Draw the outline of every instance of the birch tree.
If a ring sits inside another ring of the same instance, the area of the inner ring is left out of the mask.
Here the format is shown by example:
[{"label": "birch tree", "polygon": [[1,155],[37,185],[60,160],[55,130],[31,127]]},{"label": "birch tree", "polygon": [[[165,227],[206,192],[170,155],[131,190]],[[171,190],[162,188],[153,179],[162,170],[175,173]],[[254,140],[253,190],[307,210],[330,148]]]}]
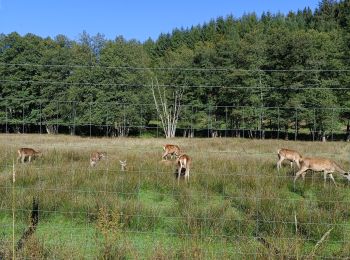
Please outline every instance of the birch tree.
[{"label": "birch tree", "polygon": [[166,138],[171,138],[175,137],[175,133],[181,109],[181,103],[183,96],[184,90],[183,88],[175,89],[169,94],[165,87],[161,87],[157,80],[155,85],[152,80],[151,88],[153,97],[155,104],[156,110],[161,122],[162,127]]}]

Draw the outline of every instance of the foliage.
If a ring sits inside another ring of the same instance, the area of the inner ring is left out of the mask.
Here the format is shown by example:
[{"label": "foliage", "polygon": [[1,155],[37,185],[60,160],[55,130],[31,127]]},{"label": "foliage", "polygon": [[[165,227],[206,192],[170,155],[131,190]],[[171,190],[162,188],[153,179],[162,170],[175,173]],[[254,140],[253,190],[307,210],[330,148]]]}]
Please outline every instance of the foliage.
[{"label": "foliage", "polygon": [[[183,98],[183,104],[191,107],[181,113],[179,125],[186,129],[194,128],[193,122],[199,122],[214,129],[225,129],[231,124],[226,121],[226,109],[217,109],[218,106],[242,107],[249,106],[259,109],[263,107],[281,107],[279,126],[283,129],[309,130],[313,133],[317,132],[324,136],[337,129],[344,130],[346,122],[350,119],[349,113],[340,111],[331,115],[323,109],[330,108],[349,107],[349,81],[350,25],[349,0],[322,0],[315,12],[307,8],[285,15],[266,12],[259,17],[255,14],[246,14],[237,19],[231,16],[221,17],[190,28],[175,28],[172,33],[162,34],[154,41],[150,39],[142,43],[135,40],[125,40],[121,35],[110,41],[101,34],[91,36],[84,31],[76,42],[58,34],[55,38],[42,38],[32,34],[22,36],[15,32],[0,35],[0,117],[2,126],[6,123],[10,132],[33,132],[38,123],[51,133],[62,132],[87,134],[86,124],[94,125],[94,130],[98,134],[125,136],[134,131],[136,126],[149,127],[151,122],[156,121],[158,116],[154,106],[151,91],[152,78],[157,78],[167,87],[189,86]],[[243,112],[229,113],[230,121],[237,126],[243,126]],[[249,127],[256,125],[256,114],[245,119]],[[296,108],[301,111],[299,123],[294,121]],[[321,113],[315,117],[309,110],[314,108]],[[266,124],[261,120],[259,129],[266,128]],[[317,118],[311,131],[310,124]],[[208,120],[202,118],[204,113]],[[276,116],[278,111],[271,113]]]}]

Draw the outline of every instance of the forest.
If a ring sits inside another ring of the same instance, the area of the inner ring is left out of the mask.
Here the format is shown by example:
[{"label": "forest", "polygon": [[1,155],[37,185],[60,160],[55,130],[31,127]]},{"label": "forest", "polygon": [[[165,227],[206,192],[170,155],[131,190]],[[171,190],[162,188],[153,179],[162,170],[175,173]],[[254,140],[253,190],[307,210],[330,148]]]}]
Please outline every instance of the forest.
[{"label": "forest", "polygon": [[350,124],[350,1],[323,0],[315,10],[307,8],[286,14],[265,12],[260,16],[250,13],[238,18],[232,16],[218,17],[206,23],[186,28],[176,28],[170,33],[163,33],[156,39],[142,42],[117,36],[114,40],[106,39],[103,34],[90,35],[85,31],[81,33],[78,40],[71,40],[63,34],[52,38],[43,38],[33,34],[20,35],[16,32],[0,35],[0,132],[17,133],[68,133],[73,135],[116,136],[163,136],[161,126],[151,89],[155,87],[161,90],[170,110],[177,93],[182,92],[181,107],[175,136],[202,137],[235,136],[254,138],[280,138],[300,140],[349,140]]}]

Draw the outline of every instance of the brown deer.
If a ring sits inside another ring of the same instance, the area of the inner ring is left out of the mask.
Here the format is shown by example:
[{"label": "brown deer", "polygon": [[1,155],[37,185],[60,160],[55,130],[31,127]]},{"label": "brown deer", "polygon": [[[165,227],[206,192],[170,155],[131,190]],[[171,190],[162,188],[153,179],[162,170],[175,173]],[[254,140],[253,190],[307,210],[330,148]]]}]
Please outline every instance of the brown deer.
[{"label": "brown deer", "polygon": [[33,150],[35,149],[29,148],[21,148],[17,151],[18,155],[17,160],[19,163],[20,159],[23,164],[25,162],[25,158],[28,157],[28,162],[31,162],[32,157],[38,156],[38,155],[42,154],[42,152],[38,150],[38,151]]},{"label": "brown deer", "polygon": [[181,154],[177,159],[177,177],[178,183],[179,185],[179,181],[182,174],[182,171],[185,170],[184,177],[186,182],[190,181],[189,180],[189,177],[190,169],[192,162],[192,158],[185,154]]},{"label": "brown deer", "polygon": [[291,165],[291,169],[293,167],[293,163],[294,161],[297,165],[299,169],[300,167],[300,161],[302,157],[297,151],[289,149],[283,148],[282,148],[278,150],[278,154],[279,160],[277,163],[277,166],[278,172],[281,167],[282,162],[285,160],[286,160],[290,161]]},{"label": "brown deer", "polygon": [[180,155],[180,149],[178,145],[167,144],[163,146],[164,154],[163,152],[162,158],[163,160],[168,158],[166,157],[169,155],[171,155],[171,159],[172,158],[174,154],[176,158],[177,157]]},{"label": "brown deer", "polygon": [[90,165],[91,167],[95,167],[96,165],[99,161],[107,156],[107,153],[105,152],[92,152],[90,156]]},{"label": "brown deer", "polygon": [[310,169],[310,170],[317,171],[323,171],[324,175],[324,183],[326,183],[327,175],[328,175],[333,182],[335,186],[337,186],[333,177],[332,173],[337,172],[339,172],[341,175],[349,180],[349,173],[344,170],[335,162],[329,159],[323,158],[301,158],[300,161],[301,168],[300,169],[296,174],[295,178],[294,179],[294,184],[299,176],[301,175],[304,181],[305,177],[306,171]]}]

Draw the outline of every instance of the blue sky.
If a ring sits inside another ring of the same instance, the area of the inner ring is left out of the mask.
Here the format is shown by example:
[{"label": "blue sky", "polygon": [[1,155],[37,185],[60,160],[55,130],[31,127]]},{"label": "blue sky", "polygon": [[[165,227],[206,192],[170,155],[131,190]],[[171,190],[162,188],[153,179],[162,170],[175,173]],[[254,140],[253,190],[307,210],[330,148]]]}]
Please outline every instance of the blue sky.
[{"label": "blue sky", "polygon": [[53,37],[59,34],[63,34],[76,41],[84,30],[91,35],[102,33],[109,39],[113,39],[120,34],[127,39],[135,39],[143,41],[150,37],[155,40],[161,33],[168,33],[173,29],[182,27],[186,28],[194,25],[201,24],[219,16],[226,16],[231,14],[235,17],[241,17],[244,13],[255,12],[259,15],[264,11],[288,13],[289,10],[298,10],[308,6],[313,10],[318,6],[319,0],[211,0],[123,0],[99,0],[0,0],[0,33],[6,34],[15,31],[21,34],[32,33],[44,37],[49,36]]}]

